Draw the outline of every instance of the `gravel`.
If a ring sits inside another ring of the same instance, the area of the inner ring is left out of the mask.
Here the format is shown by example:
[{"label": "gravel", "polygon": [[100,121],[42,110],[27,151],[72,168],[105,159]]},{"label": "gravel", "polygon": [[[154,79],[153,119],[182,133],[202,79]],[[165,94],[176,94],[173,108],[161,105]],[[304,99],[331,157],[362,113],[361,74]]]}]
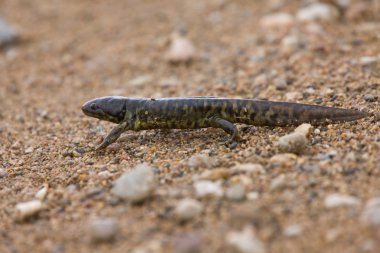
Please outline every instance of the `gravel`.
[{"label": "gravel", "polygon": [[372,198],[368,200],[361,215],[361,222],[365,224],[365,225],[378,226],[380,225],[380,198],[378,197],[374,198]]},{"label": "gravel", "polygon": [[115,182],[111,192],[116,196],[122,199],[135,203],[141,202],[150,197],[156,186],[156,181],[154,173],[152,167],[146,163],[143,163],[138,165],[130,171],[125,173],[118,179]]},{"label": "gravel", "polygon": [[332,20],[338,18],[338,10],[334,7],[330,5],[322,3],[313,3],[306,7],[302,8],[298,11],[296,16],[299,21],[303,22],[307,22],[319,20],[327,21]]}]

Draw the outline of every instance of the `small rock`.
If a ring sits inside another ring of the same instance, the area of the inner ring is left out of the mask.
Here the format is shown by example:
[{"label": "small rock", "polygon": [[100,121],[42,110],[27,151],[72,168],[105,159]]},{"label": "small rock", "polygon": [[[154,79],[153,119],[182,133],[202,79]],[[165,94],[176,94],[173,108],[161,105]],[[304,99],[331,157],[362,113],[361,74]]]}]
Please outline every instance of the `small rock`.
[{"label": "small rock", "polygon": [[294,25],[295,21],[293,16],[287,13],[275,13],[264,16],[260,21],[260,25],[265,28],[275,28],[290,27]]},{"label": "small rock", "polygon": [[208,196],[219,197],[223,196],[223,190],[220,182],[214,182],[205,180],[201,180],[194,183],[194,187],[196,191],[197,196],[200,197],[204,197]]},{"label": "small rock", "polygon": [[25,149],[25,154],[28,154],[33,153],[34,149],[33,147],[29,147]]},{"label": "small rock", "polygon": [[143,202],[142,201],[149,197],[155,188],[156,184],[153,168],[146,163],[143,163],[138,165],[132,170],[124,174],[118,179],[115,182],[114,186],[111,191],[114,195],[122,199],[130,201],[133,203]]},{"label": "small rock", "polygon": [[285,176],[282,174],[278,176],[271,181],[270,189],[273,191],[285,188],[287,184],[287,182],[285,180]]},{"label": "small rock", "polygon": [[244,199],[245,197],[245,187],[241,184],[235,184],[237,185],[230,186],[226,191],[226,195],[227,199],[235,201],[240,201]]},{"label": "small rock", "polygon": [[243,230],[244,231],[232,231],[227,234],[226,240],[229,246],[233,248],[236,252],[241,253],[265,253],[266,251],[264,244],[258,239],[256,238],[252,229],[250,226],[246,226]]},{"label": "small rock", "polygon": [[259,197],[259,193],[254,191],[247,193],[247,199],[250,200],[257,200]]},{"label": "small rock", "polygon": [[369,225],[376,226],[380,225],[380,197],[376,197],[369,200],[367,202],[361,216],[361,220],[365,225]]},{"label": "small rock", "polygon": [[145,85],[147,83],[151,82],[153,80],[152,76],[148,75],[141,75],[143,76],[139,76],[129,81],[128,80],[128,85],[136,87],[140,87]]},{"label": "small rock", "polygon": [[285,37],[284,37],[281,42],[281,46],[283,51],[286,52],[292,52],[297,50],[303,47],[304,45],[303,41],[298,37],[296,36],[290,35]]},{"label": "small rock", "polygon": [[339,194],[334,193],[327,196],[326,197],[324,201],[324,206],[327,208],[333,208],[341,206],[352,206],[360,204],[358,198],[351,196],[347,195]]},{"label": "small rock", "polygon": [[334,7],[330,5],[322,3],[313,3],[306,7],[300,9],[297,13],[296,17],[299,21],[304,22],[319,20],[325,21],[332,20],[338,18],[339,13],[337,9]]},{"label": "small rock", "polygon": [[375,63],[379,60],[377,56],[364,56],[359,59],[359,64],[363,66],[371,65],[371,64]]},{"label": "small rock", "polygon": [[261,164],[251,163],[244,163],[242,164],[238,164],[232,167],[231,170],[233,171],[242,172],[246,172],[250,174],[261,173],[265,173],[265,170]]},{"label": "small rock", "polygon": [[298,132],[294,132],[287,135],[280,137],[277,144],[280,151],[280,152],[287,153],[302,154],[306,149],[309,143],[309,142],[305,135],[302,134]]},{"label": "small rock", "polygon": [[15,29],[10,26],[6,21],[0,18],[0,47],[2,47],[11,43],[18,39],[18,35]]},{"label": "small rock", "polygon": [[0,168],[0,178],[6,177],[8,174],[6,170],[2,168]]},{"label": "small rock", "polygon": [[205,168],[212,168],[215,164],[215,160],[209,156],[205,154],[196,154],[189,158],[188,162],[187,163],[190,168],[196,168],[194,169]]},{"label": "small rock", "polygon": [[39,200],[33,200],[26,202],[18,203],[15,208],[15,215],[17,220],[22,221],[28,218],[37,214],[42,208],[42,202]]},{"label": "small rock", "polygon": [[166,51],[165,59],[168,61],[173,63],[188,62],[194,59],[196,50],[192,42],[188,39],[182,35],[175,33],[172,37],[171,43],[169,48],[167,52]]},{"label": "small rock", "polygon": [[304,123],[302,124],[295,129],[294,132],[296,132],[305,135],[303,136],[308,136],[310,132],[312,126],[310,125],[312,124]]},{"label": "small rock", "polygon": [[371,94],[367,94],[364,96],[364,100],[367,102],[374,102],[375,100],[375,96]]},{"label": "small rock", "polygon": [[118,230],[118,223],[116,219],[112,218],[96,218],[92,220],[91,219],[89,226],[89,233],[93,242],[105,242],[114,240],[117,234]]},{"label": "small rock", "polygon": [[281,91],[286,90],[287,86],[287,81],[285,79],[281,78],[276,78],[273,82],[276,89]]},{"label": "small rock", "polygon": [[283,234],[288,237],[293,237],[297,236],[301,234],[303,229],[301,228],[303,227],[297,224],[293,224],[288,226],[284,229],[284,230]]},{"label": "small rock", "polygon": [[111,152],[115,152],[119,151],[122,147],[122,145],[118,143],[113,143],[106,147],[107,150]]},{"label": "small rock", "polygon": [[229,169],[224,168],[220,168],[218,169],[208,170],[203,172],[200,176],[200,179],[214,180],[225,179],[231,176],[233,171]]},{"label": "small rock", "polygon": [[178,253],[197,253],[202,252],[202,240],[201,236],[197,233],[193,232],[189,233],[178,236],[174,239],[173,246],[173,252]]},{"label": "small rock", "polygon": [[35,198],[36,198],[41,201],[43,201],[45,198],[47,194],[48,190],[48,186],[47,184],[42,188],[35,194]]},{"label": "small rock", "polygon": [[196,200],[187,198],[188,199],[184,199],[179,202],[178,203],[174,211],[177,217],[180,221],[185,221],[190,220],[198,216],[199,216],[203,209],[203,204],[200,202]]}]

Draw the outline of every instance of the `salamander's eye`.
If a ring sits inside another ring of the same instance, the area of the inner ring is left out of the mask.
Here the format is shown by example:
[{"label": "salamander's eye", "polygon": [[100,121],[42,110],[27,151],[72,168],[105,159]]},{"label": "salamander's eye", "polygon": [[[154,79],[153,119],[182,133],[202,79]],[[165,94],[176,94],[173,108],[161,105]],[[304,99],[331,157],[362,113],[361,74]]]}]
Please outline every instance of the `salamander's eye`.
[{"label": "salamander's eye", "polygon": [[93,102],[90,106],[91,109],[94,110],[98,109],[98,106],[94,103]]}]

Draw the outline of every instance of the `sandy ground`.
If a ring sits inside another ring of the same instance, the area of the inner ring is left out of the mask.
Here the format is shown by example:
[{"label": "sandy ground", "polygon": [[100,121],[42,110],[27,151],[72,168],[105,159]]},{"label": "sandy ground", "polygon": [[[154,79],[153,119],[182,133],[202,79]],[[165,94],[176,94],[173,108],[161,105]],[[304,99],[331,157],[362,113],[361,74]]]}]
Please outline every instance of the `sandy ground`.
[{"label": "sandy ground", "polygon": [[[90,98],[108,95],[151,97],[210,95],[290,101],[360,109],[379,114],[380,60],[368,64],[365,57],[375,57],[380,54],[380,20],[369,0],[356,7],[349,6],[345,14],[332,21],[304,23],[297,22],[275,28],[264,27],[260,21],[266,14],[282,11],[294,15],[306,3],[295,1],[120,1],[78,0],[58,1],[1,0],[0,15],[20,31],[20,42],[2,50],[0,54],[0,148],[0,252],[166,252],[231,252],[231,247],[226,241],[227,233],[249,226],[268,252],[380,252],[380,230],[376,225],[368,226],[362,219],[367,200],[380,196],[380,125],[374,116],[357,122],[314,127],[309,138],[310,144],[304,154],[285,158],[285,162],[274,162],[272,156],[279,154],[275,144],[279,137],[291,132],[294,128],[241,127],[243,142],[234,150],[220,144],[225,138],[223,131],[215,129],[129,132],[113,148],[99,153],[90,151],[111,128],[113,124],[86,117],[80,111],[81,105]],[[176,202],[185,197],[197,198],[193,188],[193,178],[207,170],[228,169],[235,165],[248,162],[261,164],[265,171],[251,176],[239,174],[220,179],[223,189],[238,182],[244,184],[247,193],[257,198],[237,202],[224,198],[198,198],[204,207],[202,215],[184,224],[178,222],[173,213]],[[155,168],[159,183],[152,197],[139,205],[116,201],[110,192],[113,181],[140,162],[147,162]],[[197,48],[197,59],[188,64],[169,64],[164,58],[170,36],[179,27],[185,27],[189,38]],[[92,217],[110,217],[118,220],[119,230],[113,242],[93,243],[88,225]],[[16,203],[32,200],[35,194],[46,182],[49,186],[43,210],[26,221],[15,221]],[[209,155],[218,162],[210,168],[189,168],[188,158],[199,153]],[[324,203],[326,196],[336,193],[350,195],[356,202],[328,209]],[[187,238],[193,238],[193,251],[185,247]],[[294,224],[297,230],[292,237],[285,230]],[[379,208],[374,216],[380,218]],[[130,81],[138,77],[140,82]]]}]

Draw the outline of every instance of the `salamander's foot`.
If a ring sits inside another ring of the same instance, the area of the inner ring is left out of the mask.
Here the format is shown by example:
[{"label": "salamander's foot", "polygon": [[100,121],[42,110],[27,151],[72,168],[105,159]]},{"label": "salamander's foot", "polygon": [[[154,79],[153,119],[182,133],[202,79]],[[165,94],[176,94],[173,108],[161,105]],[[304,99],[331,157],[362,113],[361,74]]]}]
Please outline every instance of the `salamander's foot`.
[{"label": "salamander's foot", "polygon": [[110,133],[104,138],[101,144],[97,146],[95,150],[100,150],[104,149],[108,146],[116,141],[124,131],[124,127],[126,127],[122,124],[119,125],[112,129]]}]

